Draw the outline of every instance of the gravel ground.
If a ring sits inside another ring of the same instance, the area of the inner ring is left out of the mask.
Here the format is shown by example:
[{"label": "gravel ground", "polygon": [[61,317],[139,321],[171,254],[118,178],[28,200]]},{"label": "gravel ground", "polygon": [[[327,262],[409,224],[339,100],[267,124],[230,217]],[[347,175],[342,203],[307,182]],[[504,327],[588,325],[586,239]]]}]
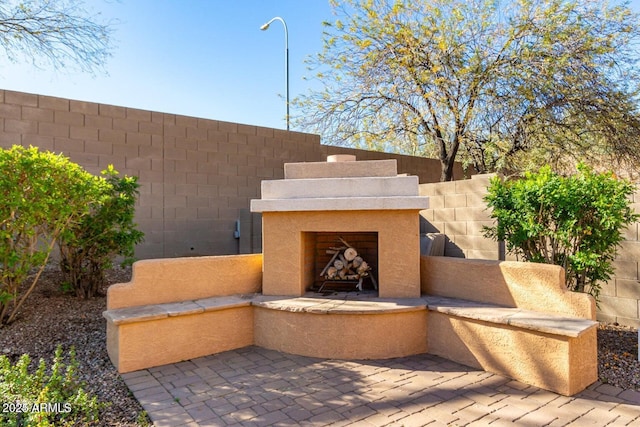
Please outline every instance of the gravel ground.
[{"label": "gravel ground", "polygon": [[[62,345],[66,353],[71,346],[75,347],[80,365],[80,374],[88,390],[97,395],[100,401],[108,404],[100,416],[100,425],[124,427],[148,425],[148,419],[139,403],[135,400],[111,363],[106,352],[106,324],[101,312],[106,309],[106,298],[102,296],[86,301],[60,293],[60,277],[54,268],[45,272],[38,287],[26,302],[17,320],[12,324],[0,330],[0,354],[6,355],[14,362],[24,353],[28,353],[34,362],[42,358],[49,364],[57,346]],[[638,359],[638,336],[636,328],[601,323],[598,333],[599,378],[601,382],[626,389],[640,390],[640,363]],[[131,269],[114,269],[108,272],[109,284],[130,281]]]},{"label": "gravel ground", "polygon": [[614,324],[600,324],[598,331],[598,375],[601,382],[625,389],[629,389],[640,390],[640,363],[638,360],[638,332],[636,328],[621,326]]},{"label": "gravel ground", "polygon": [[[97,395],[100,402],[108,403],[100,415],[100,425],[122,427],[150,425],[149,421],[142,407],[132,395],[108,358],[106,347],[106,323],[101,313],[106,309],[106,298],[102,296],[89,300],[82,300],[70,295],[61,294],[59,285],[61,281],[59,273],[53,269],[48,269],[43,275],[39,284],[23,305],[18,319],[10,325],[0,329],[0,353],[7,356],[14,362],[24,353],[30,354],[34,367],[38,359],[44,359],[49,367],[56,347],[61,344],[66,354],[71,346],[75,347],[80,377],[86,384],[85,390]],[[109,283],[129,282],[131,275],[130,269],[118,269],[108,271]]]}]

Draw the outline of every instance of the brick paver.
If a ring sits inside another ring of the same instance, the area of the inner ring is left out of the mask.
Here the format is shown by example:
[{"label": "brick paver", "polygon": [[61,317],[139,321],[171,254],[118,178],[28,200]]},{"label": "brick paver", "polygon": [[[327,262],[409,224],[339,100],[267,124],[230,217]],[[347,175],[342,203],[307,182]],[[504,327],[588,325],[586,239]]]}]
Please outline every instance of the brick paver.
[{"label": "brick paver", "polygon": [[291,355],[255,347],[242,349],[122,375],[129,388],[145,409],[156,426],[186,427],[199,426],[347,426],[501,426],[508,425],[531,426],[625,426],[640,425],[640,401],[638,392],[619,389],[606,384],[596,383],[577,396],[566,397],[499,376],[460,365],[432,355],[423,355],[387,360],[365,361],[336,361]]}]

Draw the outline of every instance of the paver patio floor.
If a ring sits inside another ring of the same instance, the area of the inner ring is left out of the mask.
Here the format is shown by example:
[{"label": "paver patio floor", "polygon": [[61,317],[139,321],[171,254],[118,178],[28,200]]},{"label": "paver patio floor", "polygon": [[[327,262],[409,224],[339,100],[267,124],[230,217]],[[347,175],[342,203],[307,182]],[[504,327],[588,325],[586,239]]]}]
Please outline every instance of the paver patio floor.
[{"label": "paver patio floor", "polygon": [[606,384],[596,383],[576,396],[566,397],[493,374],[477,370],[429,354],[385,360],[344,361],[320,359],[287,354],[256,347],[249,347],[179,363],[123,374],[125,382],[145,409],[156,426],[221,426],[232,425],[255,426],[343,426],[347,425],[368,426],[555,426],[623,426],[640,425],[640,392],[619,389]]}]

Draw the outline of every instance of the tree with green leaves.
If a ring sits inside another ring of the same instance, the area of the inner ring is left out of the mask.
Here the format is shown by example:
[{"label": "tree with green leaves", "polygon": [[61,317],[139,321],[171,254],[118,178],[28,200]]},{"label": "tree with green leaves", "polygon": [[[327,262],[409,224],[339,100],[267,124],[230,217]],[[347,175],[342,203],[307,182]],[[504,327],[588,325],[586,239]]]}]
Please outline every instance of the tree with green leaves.
[{"label": "tree with green leaves", "polygon": [[97,203],[101,203],[108,186],[105,179],[93,176],[64,156],[40,151],[34,147],[14,146],[10,149],[0,149],[0,325],[10,323],[16,318],[20,308],[35,287],[61,234],[89,212],[89,207]]},{"label": "tree with green leaves", "polygon": [[112,267],[116,257],[122,257],[121,265],[130,265],[134,260],[135,245],[143,241],[144,233],[138,230],[134,221],[136,200],[138,195],[139,185],[137,177],[127,176],[120,177],[112,164],[101,173],[108,185],[102,187],[104,192],[100,202],[91,205],[88,213],[65,229],[58,240],[60,252],[60,265],[66,285],[70,287],[78,297],[86,299],[96,296],[106,280],[104,274],[105,270]]},{"label": "tree with green leaves", "polygon": [[329,143],[348,143],[367,148],[384,148],[415,155],[433,155],[441,161],[441,181],[452,180],[454,161],[461,160],[481,173],[520,166],[533,159],[536,166],[557,157],[637,163],[640,159],[640,114],[638,110],[640,19],[624,5],[611,6],[606,2],[587,0],[347,0],[333,3],[337,20],[326,24],[323,51],[308,61],[324,89],[299,97],[296,101],[300,110],[299,126],[321,134]]},{"label": "tree with green leaves", "polygon": [[28,60],[38,67],[48,64],[57,69],[66,69],[77,67],[80,71],[93,72],[100,68],[111,54],[111,25],[100,22],[100,17],[86,10],[81,0],[9,0],[0,2],[0,45],[5,57],[14,62],[24,59]]},{"label": "tree with green leaves", "polygon": [[610,279],[617,248],[623,240],[622,230],[640,218],[630,207],[630,197],[635,191],[635,186],[628,181],[620,179],[611,173],[598,173],[580,163],[576,173],[567,176],[554,172],[547,166],[535,173],[526,173],[522,179],[507,180],[497,177],[492,180],[485,199],[497,224],[485,228],[485,236],[498,241],[505,240],[508,251],[524,261],[561,265],[565,269],[566,286],[571,290],[588,293],[598,300],[601,285]]}]

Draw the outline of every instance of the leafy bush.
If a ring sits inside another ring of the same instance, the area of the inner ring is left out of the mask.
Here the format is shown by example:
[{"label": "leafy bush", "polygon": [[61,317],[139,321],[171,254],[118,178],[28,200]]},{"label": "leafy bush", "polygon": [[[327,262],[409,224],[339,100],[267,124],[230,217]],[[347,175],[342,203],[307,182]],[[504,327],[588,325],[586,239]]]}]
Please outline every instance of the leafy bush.
[{"label": "leafy bush", "polygon": [[[0,232],[0,325],[13,321],[20,307],[33,290],[49,258],[56,241],[62,231],[86,214],[90,205],[98,200],[104,192],[105,180],[90,174],[64,156],[46,152],[39,152],[37,148],[16,146],[8,150],[0,149]],[[36,271],[25,292],[18,298],[19,287],[25,282],[32,270]]]},{"label": "leafy bush", "polygon": [[617,248],[622,240],[621,230],[639,218],[630,207],[629,197],[636,189],[631,183],[617,178],[611,173],[596,173],[584,165],[579,165],[576,175],[562,176],[545,167],[537,173],[527,173],[523,179],[507,181],[497,178],[492,179],[486,200],[492,211],[491,217],[497,219],[497,225],[485,228],[485,236],[498,240],[505,240],[509,252],[524,260],[564,266],[567,287],[574,291],[586,292],[598,299],[601,283],[609,280],[613,270],[612,264]]},{"label": "leafy bush", "polygon": [[103,188],[104,192],[100,203],[92,206],[89,213],[62,233],[59,243],[61,259],[60,265],[67,284],[72,288],[78,297],[89,298],[96,295],[100,287],[105,281],[104,270],[112,267],[115,256],[123,256],[123,265],[130,264],[133,260],[135,245],[143,240],[144,233],[137,230],[134,222],[135,204],[139,186],[136,177],[118,177],[119,173],[110,165],[107,170],[101,171],[109,185]]},{"label": "leafy bush", "polygon": [[91,397],[84,389],[77,376],[78,365],[73,347],[69,353],[69,364],[65,366],[62,354],[62,349],[59,345],[55,352],[52,368],[48,372],[45,362],[41,359],[37,368],[33,373],[29,373],[30,357],[26,354],[22,355],[16,364],[12,366],[8,358],[4,355],[0,356],[0,402],[3,406],[0,416],[0,425],[5,426],[60,426],[81,425],[90,425],[97,422],[100,406],[97,401],[97,397]]}]

